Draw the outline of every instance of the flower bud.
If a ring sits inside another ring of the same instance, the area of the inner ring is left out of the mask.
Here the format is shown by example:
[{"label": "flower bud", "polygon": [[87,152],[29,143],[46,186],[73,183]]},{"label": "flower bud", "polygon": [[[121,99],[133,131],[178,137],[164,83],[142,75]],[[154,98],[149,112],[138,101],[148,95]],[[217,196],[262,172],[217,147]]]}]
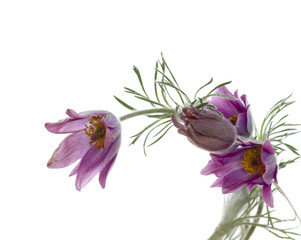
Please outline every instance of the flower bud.
[{"label": "flower bud", "polygon": [[192,143],[201,148],[209,151],[214,152],[224,150],[228,148],[235,142],[236,136],[236,132],[235,128],[232,123],[228,120],[210,112],[203,110],[201,111],[191,107],[186,107],[182,109],[182,114],[180,117],[184,124],[182,124],[172,115],[172,120],[179,133],[187,137]]}]

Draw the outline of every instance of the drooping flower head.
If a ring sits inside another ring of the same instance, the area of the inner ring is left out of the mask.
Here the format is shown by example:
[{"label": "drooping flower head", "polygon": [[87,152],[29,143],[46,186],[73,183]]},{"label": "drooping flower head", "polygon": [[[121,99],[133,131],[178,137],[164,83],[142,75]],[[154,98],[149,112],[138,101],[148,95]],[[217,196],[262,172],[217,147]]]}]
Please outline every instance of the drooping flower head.
[{"label": "drooping flower head", "polygon": [[182,113],[180,117],[184,124],[182,124],[172,115],[172,120],[174,124],[178,129],[179,133],[185,136],[194,144],[199,147],[209,151],[219,151],[224,150],[228,148],[235,142],[236,136],[236,131],[234,127],[231,122],[215,114],[208,112],[204,110],[198,110],[194,108],[190,107],[186,107],[182,109]]},{"label": "drooping flower head", "polygon": [[245,94],[240,97],[239,98],[237,90],[233,95],[225,86],[221,86],[223,87],[218,88],[216,92],[218,94],[222,94],[232,96],[238,99],[231,99],[219,96],[213,96],[209,102],[216,107],[219,112],[223,114],[224,117],[230,120],[235,127],[239,136],[248,137],[251,135],[253,128],[252,117],[249,109],[250,105],[247,102]]},{"label": "drooping flower head", "polygon": [[211,158],[206,167],[200,172],[205,175],[214,174],[219,178],[213,183],[212,187],[221,187],[224,194],[233,192],[247,185],[249,192],[255,185],[262,185],[262,193],[263,199],[268,206],[273,207],[273,198],[271,189],[271,185],[273,181],[277,182],[277,171],[278,169],[274,150],[270,142],[267,140],[263,143],[255,141],[242,142],[238,148],[230,152],[223,155],[215,154],[211,154]]},{"label": "drooping flower head", "polygon": [[70,117],[55,123],[46,123],[45,126],[47,130],[53,133],[72,133],[65,138],[54,152],[47,165],[50,168],[62,168],[70,165],[79,160],[79,162],[69,176],[77,174],[75,186],[77,190],[81,190],[95,175],[99,174],[99,182],[103,189],[104,188],[109,170],[114,164],[120,146],[121,136],[121,128],[118,120],[112,113],[105,111],[94,111],[79,113],[77,113],[73,110],[67,109],[66,114]]}]

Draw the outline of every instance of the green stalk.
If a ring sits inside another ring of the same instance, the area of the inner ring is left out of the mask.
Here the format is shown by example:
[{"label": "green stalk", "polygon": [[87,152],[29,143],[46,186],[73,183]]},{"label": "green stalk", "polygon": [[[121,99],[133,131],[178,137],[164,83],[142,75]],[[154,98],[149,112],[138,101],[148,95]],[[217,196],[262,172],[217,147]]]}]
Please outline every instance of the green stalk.
[{"label": "green stalk", "polygon": [[233,229],[233,226],[230,225],[226,226],[223,224],[219,224],[216,228],[214,232],[209,238],[208,240],[220,240],[226,235]]},{"label": "green stalk", "polygon": [[[244,240],[249,240],[253,233],[254,233],[256,227],[254,224],[248,231],[248,232]],[[256,215],[257,216],[261,215],[263,208],[264,205],[262,200],[259,205],[257,210]],[[256,224],[259,222],[260,218],[261,217],[259,217],[255,219],[253,223]]]}]

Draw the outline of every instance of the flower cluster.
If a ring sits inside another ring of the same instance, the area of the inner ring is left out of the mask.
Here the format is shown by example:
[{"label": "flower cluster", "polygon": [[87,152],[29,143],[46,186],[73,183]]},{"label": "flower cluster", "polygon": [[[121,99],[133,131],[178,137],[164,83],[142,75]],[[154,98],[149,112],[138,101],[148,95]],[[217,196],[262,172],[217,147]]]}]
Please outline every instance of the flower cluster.
[{"label": "flower cluster", "polygon": [[[263,142],[253,140],[251,136],[253,129],[252,119],[250,111],[250,106],[247,102],[246,95],[239,97],[237,91],[233,95],[224,85],[216,90],[216,95],[212,97],[209,103],[215,107],[223,116],[223,117],[203,109],[187,108],[183,108],[180,117],[184,124],[181,124],[173,115],[173,121],[180,134],[187,136],[189,140],[199,147],[211,152],[211,159],[206,167],[200,172],[205,175],[214,174],[219,178],[213,183],[212,187],[221,187],[223,193],[230,193],[236,191],[246,185],[249,191],[256,185],[261,185],[263,199],[268,206],[273,207],[273,199],[271,187],[273,180],[277,182],[277,164],[274,150],[268,139]],[[221,97],[226,95],[232,98]]]}]

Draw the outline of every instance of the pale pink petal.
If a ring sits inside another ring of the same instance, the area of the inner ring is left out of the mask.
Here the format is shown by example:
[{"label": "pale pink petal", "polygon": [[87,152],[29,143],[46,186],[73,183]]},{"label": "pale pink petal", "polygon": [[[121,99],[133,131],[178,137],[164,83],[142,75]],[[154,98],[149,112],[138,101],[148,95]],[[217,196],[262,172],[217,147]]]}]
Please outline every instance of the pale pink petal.
[{"label": "pale pink petal", "polygon": [[84,131],[80,131],[70,135],[66,137],[55,151],[52,156],[47,165],[50,168],[62,168],[68,166],[84,156],[87,151],[90,147],[88,138]]},{"label": "pale pink petal", "polygon": [[[112,132],[109,128],[105,120],[103,119],[101,119],[100,122],[102,124],[106,127],[106,131],[104,143],[104,147],[105,149],[109,147],[109,146],[115,139],[115,138]],[[116,134],[118,136],[119,134],[120,133]]]},{"label": "pale pink petal", "polygon": [[105,188],[106,182],[107,177],[110,170],[114,164],[114,163],[116,159],[117,155],[115,155],[112,159],[104,168],[100,173],[99,176],[99,182],[102,188]]},{"label": "pale pink petal", "polygon": [[100,171],[97,171],[97,166],[101,160],[102,161],[107,155],[109,150],[105,151],[102,147],[101,149],[95,148],[97,149],[90,148],[85,155],[81,161],[80,164],[77,168],[77,174],[76,181],[75,185],[77,190],[80,191],[87,183],[91,181],[91,179]]},{"label": "pale pink petal", "polygon": [[80,165],[80,160],[75,167],[71,172],[69,175],[69,177],[73,176],[73,175],[77,174],[77,171]]},{"label": "pale pink petal", "polygon": [[66,113],[70,118],[86,118],[82,116],[73,110],[72,109],[68,109],[67,108]]},{"label": "pale pink petal", "polygon": [[96,174],[102,171],[108,163],[117,153],[119,149],[120,145],[120,137],[119,137],[108,147],[110,148],[104,149],[105,148],[97,149],[99,148],[93,149],[89,149],[89,150],[86,154],[81,161],[80,165],[77,170],[76,187],[76,189],[80,191],[80,190],[88,184]]},{"label": "pale pink petal", "polygon": [[49,131],[53,133],[60,133],[58,134],[65,133],[74,133],[85,129],[85,125],[88,124],[88,118],[78,119],[69,118],[62,121],[55,123],[47,123],[45,124],[45,128]]}]

